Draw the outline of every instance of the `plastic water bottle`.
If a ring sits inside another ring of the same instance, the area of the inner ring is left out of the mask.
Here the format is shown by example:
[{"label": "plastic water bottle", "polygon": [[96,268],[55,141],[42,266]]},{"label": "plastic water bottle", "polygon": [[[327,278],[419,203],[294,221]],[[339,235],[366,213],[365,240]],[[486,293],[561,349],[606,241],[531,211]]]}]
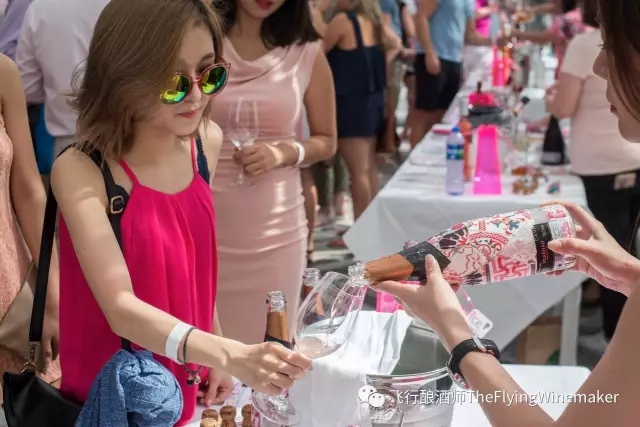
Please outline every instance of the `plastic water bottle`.
[{"label": "plastic water bottle", "polygon": [[446,192],[450,195],[460,195],[464,194],[465,177],[464,170],[464,138],[458,126],[453,128],[451,133],[447,140],[446,149],[446,178],[445,182]]}]

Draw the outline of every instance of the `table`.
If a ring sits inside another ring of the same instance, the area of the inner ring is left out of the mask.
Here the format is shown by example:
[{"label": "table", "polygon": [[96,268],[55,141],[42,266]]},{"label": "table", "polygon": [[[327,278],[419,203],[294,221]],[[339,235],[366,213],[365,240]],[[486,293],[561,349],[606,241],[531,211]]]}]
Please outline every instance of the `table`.
[{"label": "table", "polygon": [[[407,240],[425,240],[455,224],[472,219],[520,209],[534,208],[544,201],[555,198],[586,205],[583,187],[578,177],[567,175],[550,177],[561,182],[561,194],[548,196],[545,186],[531,196],[511,196],[510,183],[515,178],[503,176],[504,192],[499,196],[447,196],[444,191],[444,153],[446,137],[430,132],[411,154],[385,187],[381,190],[363,214],[344,236],[345,243],[358,260],[367,261],[400,251]],[[584,276],[577,273],[567,273],[561,276],[547,277],[533,277],[468,289],[475,306],[494,322],[494,326],[487,336],[503,348],[531,323],[547,310],[564,300],[560,365],[575,365],[577,345],[581,286]],[[476,82],[485,80],[491,56],[489,52],[479,67],[471,73],[460,94],[464,95],[475,88]],[[442,161],[440,165],[426,166],[419,161],[419,157],[438,152]],[[454,102],[444,119],[450,123],[457,121],[457,102]],[[543,90],[529,90],[529,95],[539,97]],[[532,108],[539,110],[540,103],[532,100]],[[531,106],[527,106],[523,111],[523,116]]]},{"label": "table", "polygon": [[[575,394],[590,374],[589,369],[583,367],[553,366],[509,365],[504,365],[505,368],[527,394],[532,395],[551,392],[562,398],[540,402],[540,406],[553,418],[557,420],[568,404],[561,402],[569,395]],[[457,402],[454,411],[451,427],[491,427],[479,404],[470,402],[462,403]]]},{"label": "table", "polygon": [[[505,368],[526,393],[530,395],[552,392],[557,396],[562,396],[565,400],[568,395],[575,394],[590,374],[589,369],[583,367],[557,366],[505,365]],[[491,426],[478,403],[467,401],[465,402],[456,402],[453,413],[451,427],[487,427]],[[561,401],[564,399],[555,399],[555,402],[551,400],[540,402],[540,406],[554,419],[558,418],[567,405]],[[250,389],[238,385],[238,394],[232,403],[239,408],[249,402]],[[186,427],[198,427],[203,408],[199,407],[195,419]],[[241,422],[241,417],[237,417],[237,422]]]}]

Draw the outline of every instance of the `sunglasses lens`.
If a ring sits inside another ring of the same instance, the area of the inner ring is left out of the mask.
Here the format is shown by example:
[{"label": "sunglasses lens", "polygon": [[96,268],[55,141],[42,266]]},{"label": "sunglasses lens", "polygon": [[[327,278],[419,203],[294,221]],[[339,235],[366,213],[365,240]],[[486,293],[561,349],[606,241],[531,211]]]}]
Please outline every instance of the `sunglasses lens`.
[{"label": "sunglasses lens", "polygon": [[212,95],[218,93],[224,86],[227,80],[227,75],[228,75],[226,67],[222,66],[217,66],[207,71],[202,75],[201,82],[201,86],[202,92],[206,95]]},{"label": "sunglasses lens", "polygon": [[168,104],[172,104],[180,102],[185,98],[189,91],[190,81],[188,77],[180,75],[176,75],[172,77],[170,84],[161,94],[161,98],[163,102]]}]

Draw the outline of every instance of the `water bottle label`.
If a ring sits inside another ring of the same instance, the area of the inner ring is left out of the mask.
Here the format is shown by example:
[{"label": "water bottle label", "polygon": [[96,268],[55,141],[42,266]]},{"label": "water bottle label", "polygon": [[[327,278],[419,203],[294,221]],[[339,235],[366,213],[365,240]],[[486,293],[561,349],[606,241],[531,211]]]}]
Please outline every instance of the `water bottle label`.
[{"label": "water bottle label", "polygon": [[462,144],[448,144],[447,147],[446,158],[449,160],[463,160],[464,158],[464,145]]}]

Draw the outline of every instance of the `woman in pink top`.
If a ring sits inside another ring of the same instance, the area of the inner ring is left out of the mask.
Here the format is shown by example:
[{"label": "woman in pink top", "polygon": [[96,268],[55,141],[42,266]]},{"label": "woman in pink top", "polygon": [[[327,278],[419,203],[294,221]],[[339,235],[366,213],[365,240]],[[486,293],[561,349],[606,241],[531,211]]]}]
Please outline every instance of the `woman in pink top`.
[{"label": "woman in pink top", "polygon": [[[588,206],[591,212],[604,226],[622,247],[627,247],[634,240],[636,224],[640,209],[640,145],[631,143],[623,138],[618,127],[618,120],[611,110],[611,105],[606,95],[607,82],[595,74],[593,65],[602,50],[603,41],[601,31],[597,30],[577,36],[568,44],[557,84],[548,92],[546,109],[559,119],[571,117],[571,129],[569,151],[572,171],[582,178]],[[593,279],[583,284],[583,302],[587,305],[601,306],[604,334],[607,341],[612,338],[627,298],[621,293],[599,286]],[[585,24],[598,29],[597,7],[592,0],[587,0],[583,6]]]},{"label": "woman in pink top", "polygon": [[[21,305],[14,305],[23,291],[29,292],[28,286],[35,285],[35,281],[27,282],[28,274],[32,263],[37,264],[40,251],[40,237],[42,230],[46,196],[37,168],[32,142],[30,138],[25,98],[21,85],[19,72],[12,60],[0,53],[0,79],[3,83],[0,87],[0,234],[2,241],[0,245],[0,319],[0,323],[15,321],[15,317],[7,316],[12,307],[19,310],[26,308]],[[51,383],[60,379],[60,368],[57,360],[58,342],[58,276],[57,253],[54,252],[47,298],[47,314],[41,350],[48,367],[45,379]],[[5,372],[19,373],[26,361],[18,354],[3,346],[4,342],[0,339],[0,377]]]},{"label": "woman in pink top", "polygon": [[[215,219],[210,185],[202,176],[213,175],[223,137],[219,127],[206,119],[212,96],[220,92],[226,82],[229,65],[222,60],[222,33],[218,19],[204,0],[111,0],[97,22],[82,79],[74,101],[79,113],[77,138],[84,143],[63,153],[52,166],[51,183],[61,211],[60,226],[61,277],[60,282],[60,357],[64,376],[61,389],[66,396],[82,402],[101,368],[122,345],[119,336],[158,355],[158,359],[177,377],[185,401],[179,425],[187,424],[193,416],[198,395],[205,404],[222,403],[232,388],[231,374],[253,388],[275,394],[290,386],[309,366],[309,360],[278,345],[249,346],[223,338],[216,313],[217,268]],[[102,154],[123,198],[107,200],[102,173],[86,154],[93,149]],[[164,356],[171,332],[180,321],[197,328],[188,337],[177,342],[178,354]],[[118,244],[106,213],[124,208],[121,222],[122,250]],[[203,390],[189,385],[184,361],[191,370],[202,369]],[[209,167],[195,158],[205,156]]]},{"label": "woman in pink top", "polygon": [[[250,344],[264,341],[266,313],[265,296],[271,290],[284,290],[288,304],[287,317],[292,328],[299,300],[307,243],[307,229],[298,164],[310,164],[330,158],[336,152],[336,116],[332,76],[317,33],[313,26],[308,2],[299,0],[226,0],[223,6],[226,37],[224,41],[225,58],[231,65],[232,72],[225,91],[212,106],[211,118],[225,130],[230,105],[240,97],[256,101],[258,110],[259,134],[254,145],[237,152],[226,136],[222,144],[219,165],[213,188],[217,202],[219,271],[218,304],[220,321],[228,337]],[[311,136],[296,143],[296,128],[305,105]],[[250,185],[229,186],[243,167]]]}]

